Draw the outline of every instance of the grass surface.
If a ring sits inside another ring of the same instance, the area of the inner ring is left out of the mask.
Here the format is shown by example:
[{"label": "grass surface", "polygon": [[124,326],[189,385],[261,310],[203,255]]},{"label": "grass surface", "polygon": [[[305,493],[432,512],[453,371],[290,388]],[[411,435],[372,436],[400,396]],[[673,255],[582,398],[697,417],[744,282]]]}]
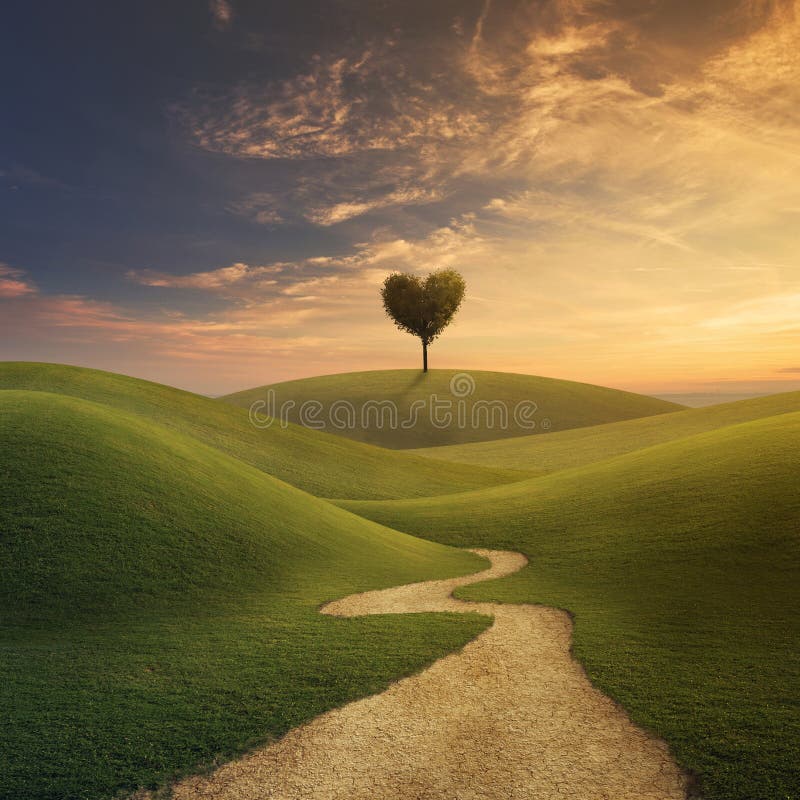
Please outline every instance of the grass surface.
[{"label": "grass surface", "polygon": [[[393,452],[301,427],[255,429],[241,407],[123,376],[59,365],[0,363],[0,798],[98,798],[156,783],[234,755],[341,703],[377,690],[464,643],[487,624],[480,616],[448,615],[342,619],[318,615],[318,604],[356,591],[470,572],[482,563],[471,555],[395,532],[303,492],[351,498],[337,503],[368,518],[441,543],[523,550],[532,564],[514,577],[461,590],[464,597],[567,607],[576,614],[575,649],[594,681],[642,723],[668,740],[680,762],[698,773],[708,800],[799,800],[797,742],[800,738],[800,484],[800,392],[684,411],[648,398],[567,382],[473,371],[477,399],[535,400],[553,432],[411,453]],[[289,384],[297,399],[394,399],[401,408],[432,393],[449,396],[450,371],[339,375]],[[364,434],[395,447],[499,435],[496,429],[440,431],[431,426],[412,433],[375,429]]]},{"label": "grass surface", "polygon": [[374,691],[466,642],[486,624],[481,617],[427,615],[347,620],[318,615],[319,603],[359,590],[474,571],[484,563],[472,555],[385,529],[304,493],[194,439],[123,411],[76,398],[38,392],[0,390],[0,603],[0,798],[99,798],[159,782],[275,736],[333,706]]},{"label": "grass surface", "polygon": [[450,544],[520,549],[532,559],[529,567],[510,578],[461,590],[459,596],[474,599],[540,603],[570,609],[576,616],[575,651],[598,686],[621,703],[637,722],[660,733],[670,744],[680,763],[699,774],[704,796],[710,800],[774,800],[800,797],[800,649],[800,413],[791,413],[735,425],[505,487],[423,500],[344,503],[347,507],[394,527]]},{"label": "grass surface", "polygon": [[15,362],[0,362],[0,389],[38,390],[57,393],[97,402],[112,408],[133,413],[205,443],[317,496],[374,499],[421,496],[495,485],[521,478],[517,472],[443,463],[436,464],[420,457],[388,452],[343,438],[293,425],[283,429],[278,423],[264,430],[251,425],[247,411],[221,402],[166,386],[106,372],[62,365]]},{"label": "grass surface", "polygon": [[[531,418],[536,424],[534,434],[546,429],[562,430],[675,411],[681,407],[663,400],[592,385],[527,375],[478,371],[468,372],[473,384],[458,380],[455,395],[451,391],[451,380],[466,373],[450,370],[432,370],[425,374],[416,369],[351,373],[298,380],[248,390],[222,398],[228,402],[248,408],[256,400],[265,400],[269,389],[274,390],[277,409],[285,402],[293,402],[288,418],[298,423],[303,403],[319,402],[317,417],[327,424],[326,430],[357,440],[395,449],[437,446],[510,437],[531,432],[514,422],[514,410],[520,402],[534,401],[536,409]],[[338,431],[331,423],[331,406],[338,401],[348,401],[356,410],[355,425]],[[364,423],[364,407],[370,401],[391,401],[398,410],[397,425],[391,426],[389,415],[368,414]],[[430,397],[451,401],[452,424],[437,425],[445,416],[432,417]],[[485,410],[473,413],[473,403],[498,401],[506,408],[507,427],[500,427],[501,417]],[[411,410],[414,403],[422,403],[414,426],[403,428],[402,421],[412,419]],[[459,403],[463,404],[463,418],[459,420]]]},{"label": "grass surface", "polygon": [[683,411],[591,427],[551,433],[546,436],[527,436],[476,443],[413,450],[416,454],[444,460],[490,467],[502,466],[541,474],[594,462],[696,434],[715,430],[735,424],[800,410],[800,392],[790,392]]}]

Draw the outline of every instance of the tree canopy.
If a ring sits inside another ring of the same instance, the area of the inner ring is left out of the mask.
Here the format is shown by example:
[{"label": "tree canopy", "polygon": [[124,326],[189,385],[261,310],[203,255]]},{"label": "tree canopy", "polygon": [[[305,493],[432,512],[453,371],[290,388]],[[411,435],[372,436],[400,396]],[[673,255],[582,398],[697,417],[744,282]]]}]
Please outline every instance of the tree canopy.
[{"label": "tree canopy", "polygon": [[456,270],[444,269],[430,273],[426,278],[407,273],[393,273],[385,279],[381,292],[384,308],[397,327],[420,338],[423,345],[423,368],[427,372],[427,346],[437,338],[453,318],[462,303],[466,288],[465,280]]}]

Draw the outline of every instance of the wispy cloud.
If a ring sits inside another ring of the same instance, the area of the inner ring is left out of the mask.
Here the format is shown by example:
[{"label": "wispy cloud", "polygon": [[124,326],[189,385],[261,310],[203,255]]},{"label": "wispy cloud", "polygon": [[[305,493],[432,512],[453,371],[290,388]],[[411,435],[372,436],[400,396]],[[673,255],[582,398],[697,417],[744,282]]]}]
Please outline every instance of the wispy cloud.
[{"label": "wispy cloud", "polygon": [[344,200],[326,205],[312,205],[305,210],[304,217],[309,221],[322,226],[330,226],[357,217],[375,210],[397,206],[418,205],[441,201],[444,195],[442,191],[434,187],[399,186],[381,194],[361,199]]},{"label": "wispy cloud", "polygon": [[339,157],[365,151],[392,151],[412,146],[421,147],[428,141],[458,138],[478,124],[470,110],[436,92],[436,85],[410,77],[407,70],[398,69],[398,59],[389,40],[376,49],[368,49],[355,54],[326,58],[315,56],[308,71],[291,79],[259,85],[245,83],[224,94],[199,90],[187,102],[175,106],[174,110],[197,145],[205,149],[241,157],[269,159],[301,159],[322,156]]},{"label": "wispy cloud", "polygon": [[766,331],[773,333],[783,333],[787,331],[800,332],[800,292],[796,291],[778,294],[771,294],[750,299],[735,305],[724,313],[703,321],[701,325],[713,329],[735,329],[742,334]]},{"label": "wispy cloud", "polygon": [[413,205],[422,205],[442,201],[445,196],[444,191],[432,186],[418,186],[392,182],[392,177],[384,174],[379,177],[366,178],[363,183],[351,180],[347,187],[337,186],[335,175],[318,175],[313,178],[300,180],[294,188],[287,190],[282,198],[272,193],[255,192],[228,204],[227,211],[246,217],[262,225],[272,227],[305,221],[324,227],[335,225],[378,210]]},{"label": "wispy cloud", "polygon": [[262,192],[253,192],[241,198],[228,204],[227,210],[231,213],[249,218],[260,224],[268,226],[277,226],[286,221],[280,210],[281,201],[274,193]]},{"label": "wispy cloud", "polygon": [[22,186],[26,186],[53,188],[67,188],[61,181],[43,174],[37,170],[23,164],[13,162],[3,166],[0,170],[0,185],[6,185],[10,188],[17,189]]},{"label": "wispy cloud", "polygon": [[33,283],[26,277],[26,273],[22,270],[13,268],[6,264],[0,262],[0,298],[14,298],[37,294],[37,289]]},{"label": "wispy cloud", "polygon": [[225,291],[231,287],[245,282],[251,283],[255,280],[261,281],[265,276],[275,273],[278,268],[274,266],[264,267],[252,267],[243,263],[236,263],[229,266],[206,271],[195,272],[184,275],[178,275],[146,269],[128,271],[127,276],[131,279],[146,286],[189,289],[198,289],[208,291]]},{"label": "wispy cloud", "polygon": [[[292,261],[253,265],[238,262],[224,267],[180,275],[147,269],[129,271],[126,277],[140,284],[157,288],[198,290],[237,299],[243,303],[260,302],[266,297],[284,296],[310,298],[310,293],[337,284],[342,291],[347,287],[349,298],[366,293],[376,296],[376,286],[388,270],[399,269],[415,271],[432,269],[450,265],[482,250],[486,243],[476,230],[470,214],[434,230],[421,239],[410,240],[377,235],[370,241],[356,244],[350,252],[334,256],[318,256]],[[342,297],[337,293],[331,296],[334,303],[341,304]]]},{"label": "wispy cloud", "polygon": [[233,19],[234,13],[232,5],[228,0],[209,0],[209,8],[214,24],[218,29],[223,30],[227,28],[231,25]]},{"label": "wispy cloud", "polygon": [[[470,37],[453,36],[434,52],[411,53],[395,40],[378,42],[361,51],[315,56],[305,74],[262,86],[246,82],[225,93],[202,89],[175,110],[197,146],[241,158],[315,160],[312,177],[300,170],[297,184],[284,186],[279,203],[242,200],[238,211],[266,224],[276,224],[292,216],[325,226],[391,207],[426,203],[463,192],[465,183],[478,181],[501,197],[504,183],[554,184],[554,197],[565,183],[585,193],[587,182],[624,195],[638,222],[631,222],[632,234],[647,225],[674,244],[684,241],[672,223],[679,216],[703,220],[712,209],[719,219],[744,218],[755,210],[742,186],[755,178],[760,190],[782,194],[786,209],[796,206],[794,195],[776,180],[773,164],[783,158],[796,159],[798,60],[796,53],[797,21],[785,3],[765,27],[766,10],[746,3],[733,14],[734,44],[691,58],[677,37],[670,44],[647,29],[648,15],[617,16],[576,0],[563,0],[524,10],[485,4]],[[728,168],[733,158],[747,169],[737,175]],[[654,229],[652,219],[665,220]]]}]

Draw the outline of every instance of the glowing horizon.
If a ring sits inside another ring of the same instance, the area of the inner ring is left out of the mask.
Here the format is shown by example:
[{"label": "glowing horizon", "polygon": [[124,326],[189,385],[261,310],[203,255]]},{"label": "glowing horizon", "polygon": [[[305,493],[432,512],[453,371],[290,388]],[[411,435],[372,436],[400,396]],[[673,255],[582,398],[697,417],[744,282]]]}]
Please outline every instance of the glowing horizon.
[{"label": "glowing horizon", "polygon": [[[47,105],[18,98],[19,129],[0,145],[0,323],[2,360],[60,361],[122,372],[214,395],[311,374],[418,367],[419,344],[384,318],[377,289],[386,273],[456,267],[467,279],[467,299],[453,324],[431,348],[431,368],[484,369],[545,375],[655,394],[716,391],[757,392],[800,387],[800,0],[641,4],[556,0],[549,2],[388,3],[381,13],[344,0],[331,7],[301,3],[296,18],[229,0],[171,16],[150,15],[130,47],[156,42],[140,93],[128,99],[113,67],[107,84],[75,55],[73,94],[86,126],[37,138],[29,133]],[[133,67],[103,18],[86,31],[86,60],[118,50],[119,65]],[[193,54],[179,77],[157,81],[177,52]],[[63,81],[54,77],[44,96],[57,107]],[[19,58],[46,58],[21,40]],[[121,104],[106,119],[106,92]]]}]

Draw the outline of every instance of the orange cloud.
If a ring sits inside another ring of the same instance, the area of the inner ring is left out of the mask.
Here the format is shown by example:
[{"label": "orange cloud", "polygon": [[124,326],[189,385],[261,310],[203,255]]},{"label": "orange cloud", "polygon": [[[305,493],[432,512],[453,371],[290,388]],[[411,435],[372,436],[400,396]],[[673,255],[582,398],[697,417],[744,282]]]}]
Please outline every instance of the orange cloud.
[{"label": "orange cloud", "polygon": [[132,270],[127,273],[127,277],[145,285],[156,287],[189,288],[207,290],[221,290],[243,281],[269,274],[275,271],[275,267],[252,267],[243,263],[235,263],[229,266],[207,271],[197,272],[181,276],[150,270]]},{"label": "orange cloud", "polygon": [[15,298],[35,294],[37,291],[36,287],[26,279],[24,271],[12,268],[6,264],[0,263],[0,298]]}]

